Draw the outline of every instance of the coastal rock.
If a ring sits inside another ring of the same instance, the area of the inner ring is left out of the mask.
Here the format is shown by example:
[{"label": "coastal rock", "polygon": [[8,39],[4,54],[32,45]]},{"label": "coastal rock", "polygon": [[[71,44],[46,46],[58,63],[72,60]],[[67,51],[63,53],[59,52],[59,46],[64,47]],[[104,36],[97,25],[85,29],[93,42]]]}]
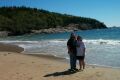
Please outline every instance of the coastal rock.
[{"label": "coastal rock", "polygon": [[66,32],[70,32],[76,30],[78,30],[78,28],[74,27],[66,27],[62,28],[56,27],[58,28],[52,28],[46,29],[34,30],[30,31],[33,33],[57,33]]},{"label": "coastal rock", "polygon": [[9,35],[11,33],[7,31],[0,31],[0,37],[5,37]]}]

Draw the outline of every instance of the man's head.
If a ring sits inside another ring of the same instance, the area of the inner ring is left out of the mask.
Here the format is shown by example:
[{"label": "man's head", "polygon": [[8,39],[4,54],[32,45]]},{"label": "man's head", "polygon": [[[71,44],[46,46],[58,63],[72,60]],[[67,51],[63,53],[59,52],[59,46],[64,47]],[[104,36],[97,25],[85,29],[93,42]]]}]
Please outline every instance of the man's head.
[{"label": "man's head", "polygon": [[76,36],[74,33],[71,33],[70,39],[71,37],[72,39],[77,37]]}]

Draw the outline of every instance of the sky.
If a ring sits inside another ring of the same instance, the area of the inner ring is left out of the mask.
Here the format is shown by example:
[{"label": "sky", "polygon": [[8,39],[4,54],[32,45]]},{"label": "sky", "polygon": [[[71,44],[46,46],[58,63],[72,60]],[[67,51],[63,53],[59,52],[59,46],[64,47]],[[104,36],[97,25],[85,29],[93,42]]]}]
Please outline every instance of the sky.
[{"label": "sky", "polygon": [[107,27],[117,26],[117,27],[119,26],[120,28],[120,0],[0,0],[0,6],[23,6],[35,8],[48,10],[48,11],[61,13],[64,14],[68,14],[72,15],[77,16],[87,17],[96,19],[102,22],[106,25],[107,25]]}]

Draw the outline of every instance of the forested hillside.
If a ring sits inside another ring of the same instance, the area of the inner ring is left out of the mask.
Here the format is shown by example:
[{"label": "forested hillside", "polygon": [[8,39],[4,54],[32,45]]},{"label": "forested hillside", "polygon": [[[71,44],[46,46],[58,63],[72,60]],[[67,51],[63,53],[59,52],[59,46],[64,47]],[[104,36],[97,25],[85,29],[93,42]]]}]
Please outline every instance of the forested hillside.
[{"label": "forested hillside", "polygon": [[82,30],[93,29],[97,29],[106,28],[106,25],[103,23],[95,19],[88,18],[75,16],[71,15],[63,14],[52,12],[47,11],[42,9],[32,8],[28,8],[21,6],[23,7],[1,7],[0,10],[0,31],[8,31],[12,33],[14,35],[19,35],[27,33],[29,33],[33,30],[35,30],[46,29],[59,27],[60,28],[68,27],[68,25],[73,24],[77,25],[77,28]]}]

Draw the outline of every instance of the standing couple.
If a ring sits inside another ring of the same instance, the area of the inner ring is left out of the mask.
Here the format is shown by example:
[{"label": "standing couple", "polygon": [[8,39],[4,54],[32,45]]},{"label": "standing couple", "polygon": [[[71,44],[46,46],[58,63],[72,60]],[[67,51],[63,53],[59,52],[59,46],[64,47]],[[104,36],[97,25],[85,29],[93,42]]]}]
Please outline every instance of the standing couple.
[{"label": "standing couple", "polygon": [[83,42],[82,41],[82,37],[78,36],[77,36],[73,33],[71,33],[70,38],[67,43],[68,51],[68,53],[70,57],[70,69],[68,70],[73,71],[78,71],[77,67],[76,69],[76,63],[78,59],[79,61],[79,68],[80,66],[79,70],[85,69],[85,64],[84,60],[85,54],[85,46]]}]

